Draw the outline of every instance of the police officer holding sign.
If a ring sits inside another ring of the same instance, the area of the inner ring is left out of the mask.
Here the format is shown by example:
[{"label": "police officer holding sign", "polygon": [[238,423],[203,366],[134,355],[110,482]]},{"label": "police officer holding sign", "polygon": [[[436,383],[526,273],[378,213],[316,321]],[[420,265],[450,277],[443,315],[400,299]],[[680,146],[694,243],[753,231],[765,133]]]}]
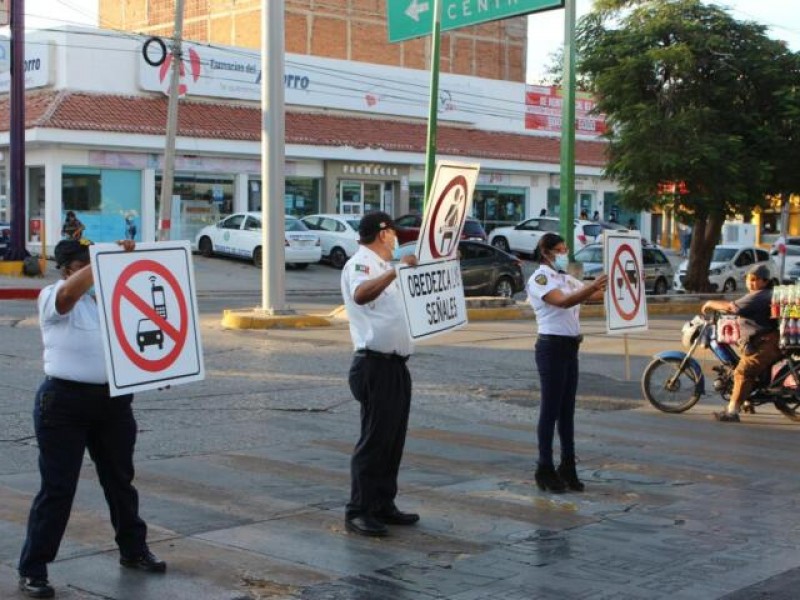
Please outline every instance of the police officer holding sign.
[{"label": "police officer holding sign", "polygon": [[[538,326],[538,335],[535,346],[535,359],[540,378],[541,398],[537,431],[539,456],[535,476],[536,485],[542,490],[558,493],[566,490],[582,491],[585,485],[578,479],[575,462],[574,433],[574,417],[578,376],[578,351],[581,340],[579,317],[580,304],[588,300],[601,300],[606,287],[607,275],[600,275],[588,286],[566,273],[568,262],[567,247],[562,237],[554,233],[546,233],[540,238],[533,258],[541,263],[527,283],[527,294],[535,313]],[[561,449],[561,463],[556,471],[553,460],[553,440],[557,423]]]},{"label": "police officer holding sign", "polygon": [[[98,311],[94,297],[88,240],[61,240],[54,249],[57,266],[62,269],[63,279],[41,290],[38,301],[39,317],[44,349],[44,370],[46,376],[37,393],[33,412],[35,433],[38,444],[41,487],[33,502],[28,521],[27,536],[18,565],[20,591],[30,598],[51,598],[56,593],[48,581],[47,564],[55,559],[69,518],[85,452],[88,448],[107,502],[122,566],[148,572],[164,572],[167,566],[150,552],[146,543],[147,527],[139,515],[138,493],[132,484],[134,476],[133,456],[137,427],[131,408],[132,394],[110,398]],[[135,243],[129,239],[117,243],[127,251],[134,251]]]},{"label": "police officer holding sign", "polygon": [[[400,512],[394,502],[397,492],[397,478],[405,441],[411,400],[411,378],[406,363],[413,350],[413,344],[408,332],[396,270],[391,261],[397,248],[397,237],[394,224],[390,216],[382,211],[365,214],[359,225],[360,248],[347,262],[342,272],[341,286],[355,352],[349,374],[349,384],[352,394],[361,405],[361,433],[351,458],[351,496],[346,508],[345,526],[348,531],[359,535],[381,537],[388,534],[387,525],[412,525],[419,520],[418,514]],[[413,266],[417,262],[415,256],[405,256],[400,262]]]}]

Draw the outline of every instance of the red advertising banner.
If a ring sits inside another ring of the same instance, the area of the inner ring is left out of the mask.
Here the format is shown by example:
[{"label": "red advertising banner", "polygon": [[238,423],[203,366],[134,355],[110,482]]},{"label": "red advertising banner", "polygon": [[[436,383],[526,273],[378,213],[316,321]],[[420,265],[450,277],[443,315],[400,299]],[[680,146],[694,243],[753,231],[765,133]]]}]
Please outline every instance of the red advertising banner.
[{"label": "red advertising banner", "polygon": [[[525,102],[526,108],[525,125],[526,129],[542,131],[557,132],[561,131],[562,99],[561,89],[555,86],[535,86],[527,85]],[[601,114],[592,114],[596,104],[590,94],[579,91],[576,95],[576,135],[598,136],[606,132],[605,116]]]}]

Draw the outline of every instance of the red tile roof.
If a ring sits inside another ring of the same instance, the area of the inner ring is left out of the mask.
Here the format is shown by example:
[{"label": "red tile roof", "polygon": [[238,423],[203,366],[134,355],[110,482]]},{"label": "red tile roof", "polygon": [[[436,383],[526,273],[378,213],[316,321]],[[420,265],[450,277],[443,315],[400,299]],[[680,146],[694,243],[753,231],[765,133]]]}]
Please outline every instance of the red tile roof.
[{"label": "red tile roof", "polygon": [[[26,127],[157,135],[164,135],[168,100],[162,96],[142,97],[95,94],[65,91],[55,92],[30,92],[26,96]],[[378,149],[424,153],[426,146],[426,125],[422,123],[296,111],[291,108],[286,115],[286,144],[293,144]],[[491,132],[440,124],[437,147],[439,153],[480,159],[485,158],[559,164],[560,140],[556,138],[507,133]],[[179,112],[179,135],[187,137],[250,141],[260,141],[261,129],[260,109],[251,105],[221,104],[182,100]],[[576,146],[576,162],[581,165],[599,167],[604,166],[605,142],[577,141]],[[7,130],[10,116],[8,96],[0,100],[0,131]]]}]

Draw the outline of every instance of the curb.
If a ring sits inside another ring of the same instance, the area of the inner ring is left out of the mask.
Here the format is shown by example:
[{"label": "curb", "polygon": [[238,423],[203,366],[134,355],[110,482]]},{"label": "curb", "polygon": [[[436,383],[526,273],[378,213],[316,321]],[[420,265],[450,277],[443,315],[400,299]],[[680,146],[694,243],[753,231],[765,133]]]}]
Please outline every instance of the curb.
[{"label": "curb", "polygon": [[326,317],[315,315],[296,314],[282,315],[272,315],[260,310],[224,310],[221,322],[222,326],[229,329],[252,329],[256,330],[273,329],[293,329],[331,326],[330,322]]},{"label": "curb", "polygon": [[0,288],[0,300],[36,300],[41,290],[38,288]]}]

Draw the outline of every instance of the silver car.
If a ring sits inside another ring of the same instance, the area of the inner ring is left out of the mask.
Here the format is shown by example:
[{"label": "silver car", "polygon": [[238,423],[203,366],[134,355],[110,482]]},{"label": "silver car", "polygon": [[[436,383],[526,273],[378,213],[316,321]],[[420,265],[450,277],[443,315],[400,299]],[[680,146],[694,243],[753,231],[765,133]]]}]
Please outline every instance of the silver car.
[{"label": "silver car", "polygon": [[[667,257],[660,249],[653,247],[643,247],[642,256],[645,279],[645,292],[660,295],[666,294],[669,290],[674,274],[672,266]],[[589,244],[575,254],[575,261],[583,264],[583,280],[593,280],[603,269],[603,251],[602,244]]]}]

